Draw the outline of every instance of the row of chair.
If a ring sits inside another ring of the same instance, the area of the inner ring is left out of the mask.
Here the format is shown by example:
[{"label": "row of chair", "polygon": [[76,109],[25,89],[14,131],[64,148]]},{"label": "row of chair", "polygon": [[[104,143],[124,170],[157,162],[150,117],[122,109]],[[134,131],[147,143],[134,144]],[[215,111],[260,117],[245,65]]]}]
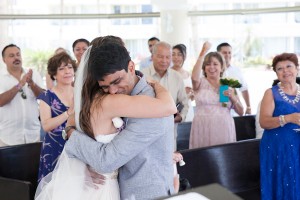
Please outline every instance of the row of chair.
[{"label": "row of chair", "polygon": [[33,200],[37,184],[38,173],[40,152],[42,142],[40,143],[35,143],[18,145],[3,147],[0,148],[0,188],[1,200]]},{"label": "row of chair", "polygon": [[259,147],[260,139],[253,139],[238,142],[202,148],[185,150],[180,151],[184,157],[185,165],[181,167],[179,165],[177,168],[181,178],[184,178],[188,180],[192,188],[203,186],[208,184],[217,183],[221,185],[242,198],[246,200],[260,200],[260,174],[259,151]]},{"label": "row of chair", "polygon": [[[248,142],[242,143],[237,143],[192,150],[185,150],[181,151],[187,164],[185,167],[179,167],[179,172],[182,177],[187,177],[193,187],[215,182],[220,182],[221,184],[235,192],[242,191],[243,187],[239,188],[231,186],[239,181],[246,184],[245,186],[247,189],[252,182],[254,186],[257,186],[258,171],[257,166],[259,165],[258,161],[257,146],[258,142],[250,143]],[[40,151],[42,142],[36,143],[19,145],[4,147],[0,147],[0,192],[2,200],[33,200],[37,184],[37,178],[38,172]],[[245,116],[243,117],[235,118],[237,133],[242,133],[237,135],[239,139],[255,138],[255,133],[254,116]],[[188,149],[189,132],[191,123],[182,123],[178,127],[178,149]],[[249,181],[248,185],[244,182]],[[183,131],[179,130],[184,127]],[[246,172],[250,172],[247,176]]]},{"label": "row of chair", "polygon": [[[235,124],[236,134],[237,141],[252,139],[256,138],[255,121],[255,115],[248,115],[244,116],[234,117],[233,116]],[[183,122],[178,124],[177,131],[177,150],[181,150],[188,149],[189,147],[189,141],[191,126],[192,122]]]}]

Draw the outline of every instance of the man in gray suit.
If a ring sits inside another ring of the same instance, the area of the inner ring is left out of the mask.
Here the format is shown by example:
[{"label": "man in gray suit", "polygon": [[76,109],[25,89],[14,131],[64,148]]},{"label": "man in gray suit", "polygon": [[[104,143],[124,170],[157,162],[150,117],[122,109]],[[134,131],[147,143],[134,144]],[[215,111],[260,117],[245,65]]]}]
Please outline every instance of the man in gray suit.
[{"label": "man in gray suit", "polygon": [[[172,154],[174,147],[173,139],[174,121],[173,116],[147,119],[135,118],[125,118],[126,128],[115,137],[110,143],[104,144],[96,141],[78,131],[74,131],[65,146],[67,153],[79,159],[101,173],[109,173],[119,168],[119,180],[121,199],[153,199],[167,196],[174,193],[173,178],[173,167]],[[112,94],[121,93],[131,95],[146,95],[154,97],[155,95],[152,87],[148,85],[143,75],[134,69],[134,64],[131,60],[126,67],[118,63],[120,58],[129,57],[128,52],[124,50],[122,46],[115,44],[107,44],[94,49],[106,57],[99,59],[99,56],[90,56],[90,62],[96,62],[101,69],[108,71],[103,71],[103,76],[98,82],[103,91]],[[104,66],[113,62],[115,67],[105,68]]]}]

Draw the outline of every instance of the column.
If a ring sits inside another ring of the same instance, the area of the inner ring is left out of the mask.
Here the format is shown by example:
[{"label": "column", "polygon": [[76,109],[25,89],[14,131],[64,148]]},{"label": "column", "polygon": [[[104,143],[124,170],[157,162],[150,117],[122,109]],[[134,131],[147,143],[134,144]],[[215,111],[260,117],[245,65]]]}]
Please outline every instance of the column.
[{"label": "column", "polygon": [[160,31],[161,35],[160,36],[161,41],[165,41],[171,44],[171,45],[175,45],[179,43],[182,43],[186,45],[188,44],[189,32],[189,22],[187,14],[188,12],[188,6],[186,0],[152,0],[152,3],[160,9],[160,19],[161,17]]}]

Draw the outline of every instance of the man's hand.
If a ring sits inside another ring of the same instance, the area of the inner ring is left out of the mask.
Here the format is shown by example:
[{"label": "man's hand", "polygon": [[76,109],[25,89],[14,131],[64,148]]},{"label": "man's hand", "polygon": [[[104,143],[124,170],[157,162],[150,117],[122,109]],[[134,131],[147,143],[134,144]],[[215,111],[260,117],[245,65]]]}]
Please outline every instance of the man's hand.
[{"label": "man's hand", "polygon": [[28,76],[26,73],[21,79],[19,83],[19,85],[20,83],[22,87],[26,84]]},{"label": "man's hand", "polygon": [[[97,189],[99,188],[99,183],[100,185],[104,185],[105,183],[105,179],[106,179],[104,175],[98,173],[89,166],[88,165],[88,169],[91,177],[94,184],[92,186]],[[98,185],[96,185],[97,183]]]},{"label": "man's hand", "polygon": [[[76,126],[75,121],[75,116],[74,105],[74,101],[72,101],[72,103],[67,111],[68,116],[69,116],[67,120],[66,127],[71,126]],[[67,132],[67,138],[70,138],[71,135],[74,130],[75,129],[71,129],[71,130]]]},{"label": "man's hand", "polygon": [[176,123],[180,123],[182,120],[182,118],[179,112],[177,112],[175,116],[174,121]]},{"label": "man's hand", "polygon": [[34,83],[32,79],[32,75],[33,73],[32,69],[28,69],[30,70],[26,73],[26,81],[30,87],[31,86],[34,84]]},{"label": "man's hand", "polygon": [[178,152],[174,152],[172,156],[173,159],[173,163],[176,163],[181,161],[182,159],[183,161],[183,158],[182,154]]}]

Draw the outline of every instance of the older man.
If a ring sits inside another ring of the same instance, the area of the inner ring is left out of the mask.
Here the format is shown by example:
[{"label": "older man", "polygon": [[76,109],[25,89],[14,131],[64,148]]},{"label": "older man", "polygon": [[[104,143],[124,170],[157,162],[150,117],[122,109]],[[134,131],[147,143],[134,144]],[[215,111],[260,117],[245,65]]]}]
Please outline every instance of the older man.
[{"label": "older man", "polygon": [[[171,63],[172,57],[172,50],[171,45],[165,42],[158,42],[153,48],[153,52],[152,56],[153,64],[149,67],[142,70],[142,71],[146,77],[159,81],[164,87],[168,89],[172,96],[179,109],[176,115],[175,114],[174,122],[177,123],[184,121],[189,108],[188,102],[188,98],[186,94],[183,80],[180,74],[174,70],[170,69],[169,67]],[[177,135],[177,126],[175,126],[175,142]]]},{"label": "older man", "polygon": [[0,72],[0,146],[13,145],[40,141],[39,140],[40,134],[40,128],[38,105],[35,97],[43,91],[41,88],[42,84],[42,80],[40,75],[30,69],[26,71],[22,66],[22,62],[21,51],[19,47],[13,44],[5,46],[2,52],[2,58],[7,67],[6,70],[4,67]]}]

